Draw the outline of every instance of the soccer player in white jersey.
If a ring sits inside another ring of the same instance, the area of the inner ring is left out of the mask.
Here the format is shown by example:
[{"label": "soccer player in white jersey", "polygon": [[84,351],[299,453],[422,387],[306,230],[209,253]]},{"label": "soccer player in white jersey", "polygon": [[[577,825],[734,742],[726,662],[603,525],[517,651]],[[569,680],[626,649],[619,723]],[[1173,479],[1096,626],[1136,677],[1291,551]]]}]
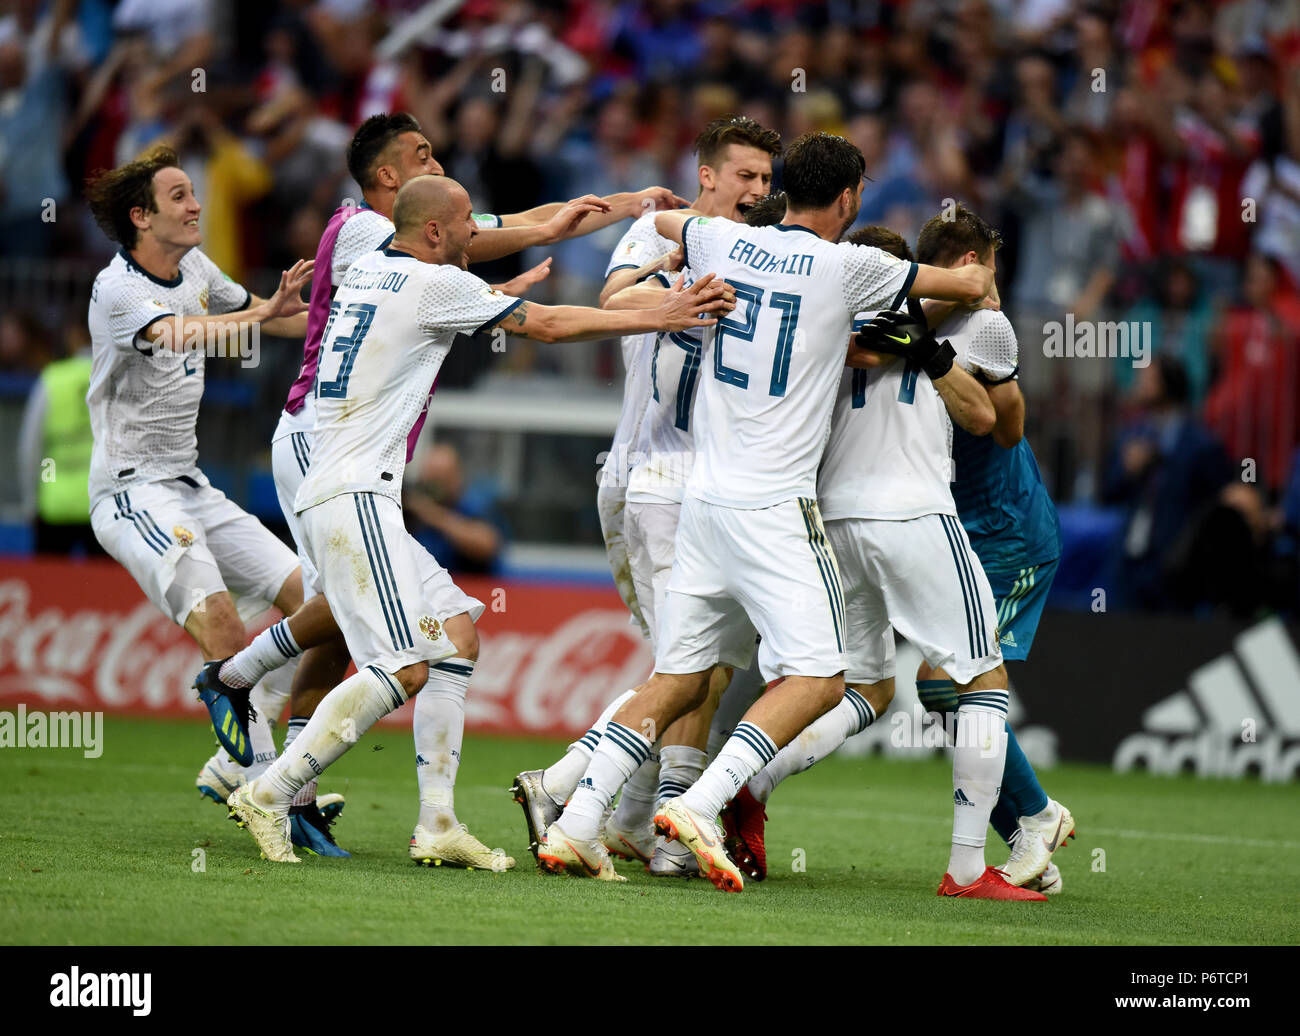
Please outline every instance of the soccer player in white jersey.
[{"label": "soccer player in white jersey", "polygon": [[[867,324],[863,335],[883,351],[902,353],[907,360],[843,374],[818,480],[819,495],[829,538],[839,560],[847,602],[848,687],[844,701],[809,727],[762,770],[741,794],[765,799],[769,783],[805,767],[858,730],[873,714],[867,700],[893,699],[895,627],[917,646],[930,664],[945,667],[958,687],[954,769],[954,824],[949,866],[939,894],[974,898],[1038,900],[1042,895],[1012,886],[999,871],[984,866],[983,846],[1005,759],[1006,676],[998,646],[994,603],[987,579],[960,523],[950,489],[952,422],[979,436],[990,433],[997,417],[983,387],[957,363],[951,343],[934,339],[918,306],[911,315],[892,311]],[[891,310],[905,305],[902,298],[894,299]]]},{"label": "soccer player in white jersey", "polygon": [[[689,433],[701,347],[698,333],[631,335],[621,338],[625,377],[621,416],[599,477],[597,507],[611,572],[621,598],[654,648],[653,586],[664,581],[671,562],[677,510],[692,450]],[[696,138],[694,149],[698,158],[698,194],[692,208],[702,214],[737,220],[770,192],[773,159],[781,154],[780,135],[753,120],[730,115],[710,122]],[[663,731],[668,752],[663,769],[652,754],[625,785],[617,808],[606,826],[605,843],[616,855],[649,863],[654,874],[681,873],[695,861],[671,860],[653,836],[649,821],[662,788],[688,787],[703,768],[703,752],[685,746],[708,733],[708,717],[702,724]],[[669,284],[681,245],[659,235],[652,211],[634,222],[611,254],[600,300],[603,307],[637,308],[649,305],[667,288],[650,286],[648,295],[636,295],[637,285]],[[524,811],[531,846],[535,853],[541,833],[554,821],[582,775],[606,722],[631,692],[627,691],[609,704],[585,735],[549,768],[518,773],[511,790]],[[678,469],[667,479],[648,474],[655,452]],[[630,526],[636,506],[639,501],[644,526],[634,534]],[[727,671],[719,668],[714,687],[715,697],[727,685]],[[654,382],[664,378],[662,394]]]},{"label": "soccer player in white jersey", "polygon": [[[225,658],[246,642],[244,620],[273,604],[288,614],[302,605],[302,585],[296,557],[274,535],[212,487],[197,465],[196,421],[203,390],[207,346],[230,348],[257,323],[276,334],[303,335],[306,305],[299,298],[313,265],[302,261],[282,276],[279,289],[269,301],[260,299],[224,275],[200,249],[199,201],[172,148],[158,145],[133,162],[94,176],[87,187],[92,213],[107,236],[122,248],[95,280],[89,310],[94,365],[87,400],[94,437],[90,479],[91,523],[99,543],[130,572],[150,600],[193,638],[207,660]],[[275,756],[269,728],[264,720],[250,725],[242,703],[210,694],[204,698],[224,748],[246,765],[265,765]]]},{"label": "soccer player in white jersey", "polygon": [[[466,191],[446,177],[419,176],[402,185],[394,204],[395,237],[387,247],[354,261],[336,295],[323,341],[318,375],[315,457],[295,501],[303,544],[316,569],[320,591],[329,599],[359,672],[326,695],[301,733],[265,774],[231,794],[228,804],[271,861],[296,862],[289,835],[289,809],[299,789],[333,762],[377,720],[426,686],[430,668],[465,669],[467,637],[472,633],[471,603],[443,572],[438,586],[422,579],[414,542],[403,526],[400,491],[409,433],[424,409],[433,381],[456,335],[495,328],[545,341],[574,340],[662,328],[676,330],[709,324],[700,314],[724,307],[721,289],[705,278],[688,290],[677,290],[655,310],[611,312],[574,307],[537,307],[497,291],[466,271],[468,247],[477,230]],[[443,623],[434,616],[447,607],[440,599],[457,598],[467,608]]]},{"label": "soccer player in white jersey", "polygon": [[656,829],[692,849],[702,872],[721,890],[741,891],[744,879],[723,851],[715,819],[723,804],[805,726],[838,704],[844,693],[844,604],[834,554],[828,545],[815,498],[816,474],[854,315],[912,293],[974,303],[987,294],[992,274],[981,267],[953,272],[901,262],[879,250],[835,243],[857,214],[865,161],[856,147],[843,138],[817,132],[798,139],[786,153],[783,179],[789,205],[781,225],[756,229],[724,219],[665,212],[655,218],[660,234],[683,243],[685,264],[695,275],[717,274],[737,292],[736,311],[719,321],[702,359],[696,458],[680,515],[674,562],[659,624],[656,672],[614,715],[563,815],[548,828],[539,859],[548,869],[619,881],[596,829],[614,792],[646,758],[657,732],[704,701],[714,663],[749,667],[751,652],[723,653],[738,629],[759,631],[758,661],[765,679],[780,681],[755,703],[698,781],[655,814]]},{"label": "soccer player in white jersey", "polygon": [[[364,205],[340,207],[329,222],[317,253],[317,264],[330,274],[314,280],[302,366],[273,436],[272,461],[277,494],[303,563],[306,606],[224,663],[209,679],[237,688],[251,685],[260,675],[303,649],[303,660],[293,684],[287,740],[290,744],[307,722],[320,699],[343,677],[349,658],[324,597],[315,597],[314,569],[302,548],[293,501],[310,465],[315,415],[314,389],[322,336],[333,294],[355,259],[386,244],[394,234],[390,215],[398,188],[413,176],[443,173],[417,121],[408,113],[371,115],[356,131],[347,151],[348,170],[363,190]],[[434,671],[430,693],[418,697],[413,724],[421,808],[409,850],[416,862],[488,867],[501,860],[459,823],[454,810],[454,785],[463,737],[465,692],[477,653],[477,636],[469,629],[465,665],[455,672]],[[478,232],[469,247],[469,262],[490,260],[529,247],[589,233],[619,219],[684,202],[662,187],[604,197],[589,196],[502,216],[474,214]],[[315,781],[302,788],[290,816],[295,844],[325,855],[343,855],[316,809]],[[550,259],[500,288],[515,295],[549,274]],[[419,553],[428,579],[438,580],[439,565],[425,552]],[[224,780],[226,796],[244,779],[238,771],[215,774]],[[410,432],[408,458],[423,422],[423,414]],[[459,601],[448,602],[456,611],[434,616],[441,622],[463,610]],[[203,771],[211,780],[214,760]]]}]

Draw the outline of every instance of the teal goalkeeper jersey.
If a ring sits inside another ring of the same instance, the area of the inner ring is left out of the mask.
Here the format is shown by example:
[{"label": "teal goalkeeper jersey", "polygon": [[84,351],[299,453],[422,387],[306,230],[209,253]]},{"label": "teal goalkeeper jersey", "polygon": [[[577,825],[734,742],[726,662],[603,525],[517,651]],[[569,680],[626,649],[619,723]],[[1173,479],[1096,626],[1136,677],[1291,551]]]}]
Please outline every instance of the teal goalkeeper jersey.
[{"label": "teal goalkeeper jersey", "polygon": [[1056,509],[1042,481],[1036,460],[1027,440],[1023,439],[1012,449],[1001,448],[991,436],[975,436],[954,425],[953,438],[954,481],[952,487],[958,515],[984,568],[991,571],[1014,571],[1058,558],[1061,552],[1060,529]]}]

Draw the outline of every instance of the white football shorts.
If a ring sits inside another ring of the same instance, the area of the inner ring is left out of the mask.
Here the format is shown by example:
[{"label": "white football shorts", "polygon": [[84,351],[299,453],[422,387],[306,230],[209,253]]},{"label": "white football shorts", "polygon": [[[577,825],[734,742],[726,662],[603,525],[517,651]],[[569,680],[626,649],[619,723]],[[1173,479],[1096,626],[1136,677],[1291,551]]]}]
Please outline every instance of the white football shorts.
[{"label": "white football shorts", "polygon": [[609,565],[617,591],[636,624],[640,626],[644,635],[650,637],[649,626],[643,614],[637,595],[631,572],[625,536],[626,486],[601,486],[597,494],[597,509]]},{"label": "white football shorts", "polygon": [[747,510],[713,505],[688,495],[681,508],[673,566],[659,619],[656,671],[667,673],[694,673],[718,663],[749,669],[756,631],[762,635],[757,657],[763,677],[769,681],[784,676],[832,677],[844,670],[844,600],[835,556],[827,540],[815,500],[796,498],[768,508]]},{"label": "white football shorts", "polygon": [[271,606],[283,585],[299,565],[295,553],[259,522],[214,487],[186,477],[139,485],[101,500],[91,513],[92,529],[103,548],[129,571],[151,602],[182,627],[192,609],[212,594],[229,590],[245,623]]},{"label": "white football shorts", "polygon": [[931,514],[908,520],[839,519],[827,522],[827,532],[840,564],[847,605],[847,683],[874,683],[895,675],[894,628],[916,647],[932,667],[943,668],[956,683],[965,684],[1002,663],[996,628],[996,611],[989,582],[959,520],[951,515]]},{"label": "white football shorts", "polygon": [[294,432],[272,441],[272,471],[278,501],[296,547],[302,571],[304,601],[319,592],[317,571],[303,548],[299,520],[293,506],[296,495],[310,466],[311,445],[314,437],[311,433]]},{"label": "white football shorts", "polygon": [[467,611],[474,620],[483,610],[482,604],[459,590],[449,576],[405,529],[400,505],[390,497],[369,493],[345,493],[306,509],[298,515],[303,548],[314,563],[318,577],[318,591],[325,594],[357,667],[372,666],[390,674],[419,661],[432,663],[455,655],[457,649],[441,625],[447,617]]}]

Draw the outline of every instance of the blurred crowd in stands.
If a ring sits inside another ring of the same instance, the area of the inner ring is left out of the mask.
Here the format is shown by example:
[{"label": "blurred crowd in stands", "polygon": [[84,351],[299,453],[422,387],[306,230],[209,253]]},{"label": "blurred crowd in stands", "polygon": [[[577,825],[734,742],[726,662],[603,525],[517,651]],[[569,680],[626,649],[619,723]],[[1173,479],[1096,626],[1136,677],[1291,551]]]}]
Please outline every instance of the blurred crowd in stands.
[{"label": "blurred crowd in stands", "polygon": [[[0,4],[0,244],[0,303],[15,302],[14,259],[28,272],[72,258],[94,270],[111,251],[81,203],[79,186],[89,170],[122,162],[162,136],[175,141],[203,204],[204,249],[225,271],[263,289],[271,272],[313,251],[327,218],[343,198],[360,196],[344,170],[343,151],[357,122],[374,111],[411,110],[449,173],[467,187],[478,211],[511,212],[589,192],[605,194],[662,183],[691,198],[696,184],[691,142],[700,125],[730,111],[752,116],[792,138],[811,129],[847,134],[868,159],[859,225],[883,222],[913,240],[919,225],[952,198],[973,206],[1004,232],[998,276],[1003,304],[1019,333],[1030,437],[1057,500],[1113,507],[1110,558],[1129,603],[1152,607],[1295,605],[1300,506],[1300,0],[754,0],[715,3],[469,0],[436,25],[418,0],[11,0]],[[538,376],[616,385],[622,376],[613,344],[596,350],[534,346],[497,357],[464,349],[445,374],[449,385]],[[82,344],[84,309],[13,305],[0,318],[0,372],[31,371]],[[537,293],[544,301],[593,302],[621,225],[554,248],[555,272]],[[1151,348],[1146,357],[1045,356],[1047,328],[1088,324],[1142,329]],[[542,256],[524,255],[494,264],[490,278],[506,278]]]}]

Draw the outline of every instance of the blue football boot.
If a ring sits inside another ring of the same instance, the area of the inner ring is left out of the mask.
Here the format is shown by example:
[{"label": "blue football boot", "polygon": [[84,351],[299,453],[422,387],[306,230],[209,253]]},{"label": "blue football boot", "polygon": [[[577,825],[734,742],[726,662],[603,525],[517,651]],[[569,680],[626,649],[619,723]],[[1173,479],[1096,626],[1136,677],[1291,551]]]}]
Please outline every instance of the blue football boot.
[{"label": "blue football boot", "polygon": [[254,711],[251,705],[249,689],[231,687],[220,680],[218,674],[225,659],[206,662],[192,684],[201,702],[207,707],[214,730],[220,743],[234,759],[245,767],[254,763],[254,753],[249,734],[249,723]]},{"label": "blue football boot", "polygon": [[326,821],[316,805],[314,803],[304,806],[291,806],[290,811],[290,835],[293,845],[314,855],[334,857],[350,857],[351,854],[339,847],[330,832],[330,822]]}]

